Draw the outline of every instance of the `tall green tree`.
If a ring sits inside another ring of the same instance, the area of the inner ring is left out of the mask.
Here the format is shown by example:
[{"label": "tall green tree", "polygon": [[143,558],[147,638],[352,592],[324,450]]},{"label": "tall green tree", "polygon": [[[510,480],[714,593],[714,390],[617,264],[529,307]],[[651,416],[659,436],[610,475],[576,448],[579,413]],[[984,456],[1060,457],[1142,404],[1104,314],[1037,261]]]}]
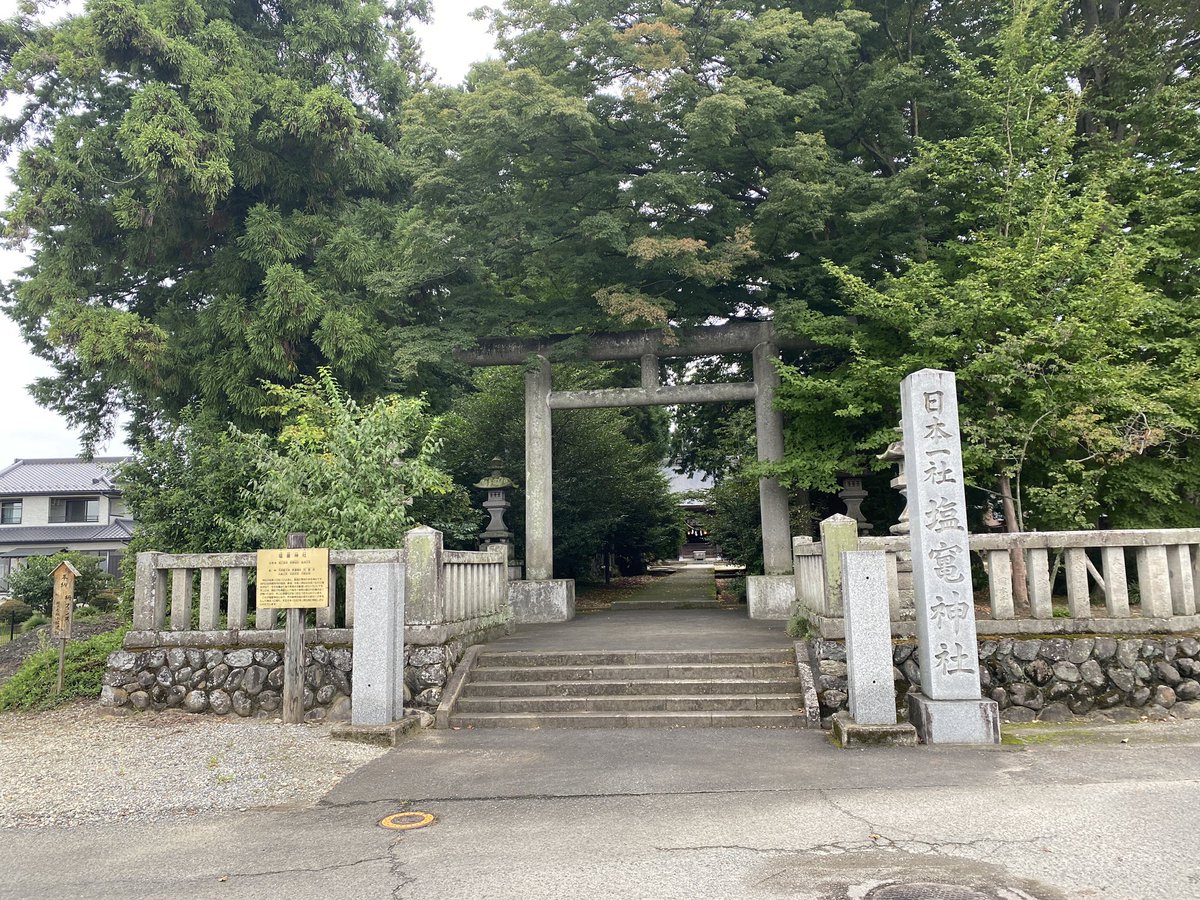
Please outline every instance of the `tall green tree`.
[{"label": "tall green tree", "polygon": [[394,150],[399,134],[396,111],[426,80],[408,24],[426,8],[422,0],[395,4],[379,0],[289,0],[262,4],[201,0],[89,0],[82,13],[51,21],[54,3],[30,1],[0,25],[0,95],[10,113],[0,118],[0,150],[17,152],[16,188],[4,217],[6,236],[31,253],[30,266],[5,288],[4,305],[31,345],[57,372],[37,383],[37,397],[83,428],[86,444],[109,432],[115,410],[124,405],[142,421],[194,405],[240,424],[254,424],[264,401],[260,380],[289,384],[325,365],[357,395],[405,381],[390,334],[420,318],[421,295],[379,276],[377,260],[391,248],[398,208],[405,207],[409,185]]},{"label": "tall green tree", "polygon": [[[828,489],[838,471],[862,469],[893,437],[898,414],[898,382],[906,373],[929,365],[958,372],[967,471],[979,504],[990,496],[1012,501],[1008,526],[1050,528],[1092,525],[1116,493],[1161,503],[1154,516],[1196,517],[1195,497],[1165,497],[1161,483],[1129,477],[1146,456],[1188,466],[1200,420],[1200,407],[1185,386],[1198,384],[1195,326],[1175,319],[1174,303],[1147,278],[1153,252],[1130,226],[1132,211],[1116,197],[1130,166],[1113,153],[1106,167],[1095,166],[1079,146],[1078,123],[1085,107],[1076,74],[1095,51],[1094,40],[1073,33],[1063,40],[1060,3],[1020,2],[986,54],[959,57],[962,89],[974,98],[980,121],[964,136],[921,144],[913,167],[927,182],[930,202],[956,210],[957,239],[930,246],[928,259],[872,282],[832,263],[828,269],[839,281],[846,317],[823,317],[801,302],[784,309],[784,322],[839,352],[840,360],[824,369],[786,368],[783,401],[791,416],[790,476],[799,484]],[[1175,340],[1163,341],[1163,316],[1182,328]]]},{"label": "tall green tree", "polygon": [[[759,312],[791,294],[822,295],[834,281],[820,264],[827,257],[865,276],[919,252],[940,217],[924,209],[906,169],[917,135],[952,135],[968,117],[969,105],[947,74],[954,68],[937,33],[945,18],[934,4],[904,4],[905,32],[896,36],[897,22],[842,4],[752,4],[741,1],[615,4],[609,0],[516,0],[493,17],[501,60],[476,67],[465,90],[429,91],[408,104],[404,146],[424,213],[407,235],[407,255],[429,260],[429,275],[491,328],[551,330],[658,326]],[[866,4],[884,14],[887,4]]]}]

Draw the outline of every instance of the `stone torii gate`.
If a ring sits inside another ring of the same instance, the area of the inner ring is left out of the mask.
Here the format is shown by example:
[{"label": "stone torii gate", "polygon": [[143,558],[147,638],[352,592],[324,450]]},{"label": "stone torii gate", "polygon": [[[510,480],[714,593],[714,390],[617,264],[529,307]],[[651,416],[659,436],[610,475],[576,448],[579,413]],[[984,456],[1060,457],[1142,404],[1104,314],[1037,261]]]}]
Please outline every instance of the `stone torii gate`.
[{"label": "stone torii gate", "polygon": [[[546,608],[541,612],[517,609],[518,621],[559,621],[573,614],[573,584],[570,590],[570,612],[562,601],[565,589],[550,588],[553,583],[552,460],[551,418],[552,410],[739,401],[754,401],[758,458],[762,461],[782,461],[784,450],[782,416],[773,404],[780,377],[773,363],[780,347],[797,348],[808,346],[805,342],[778,336],[771,322],[739,321],[721,325],[675,329],[676,342],[667,343],[661,330],[598,334],[587,338],[583,355],[590,361],[641,361],[641,387],[574,391],[554,391],[550,358],[558,345],[579,337],[567,335],[480,339],[477,347],[457,353],[459,360],[476,367],[527,365],[525,390],[526,446],[526,581],[544,585],[535,604]],[[759,484],[765,575],[748,579],[751,617],[784,618],[794,598],[790,525],[787,496],[775,478],[762,478]],[[753,381],[732,383],[667,385],[660,383],[658,359],[739,354],[752,354]]]}]

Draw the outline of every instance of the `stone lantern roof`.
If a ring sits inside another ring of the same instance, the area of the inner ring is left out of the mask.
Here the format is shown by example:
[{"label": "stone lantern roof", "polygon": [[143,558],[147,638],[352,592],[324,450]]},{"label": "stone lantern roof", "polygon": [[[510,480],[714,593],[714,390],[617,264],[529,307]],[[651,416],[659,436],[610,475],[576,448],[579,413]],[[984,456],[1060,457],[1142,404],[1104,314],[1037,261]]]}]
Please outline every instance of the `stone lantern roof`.
[{"label": "stone lantern roof", "polygon": [[500,490],[512,488],[516,486],[514,482],[503,475],[501,469],[503,462],[500,457],[494,457],[491,464],[493,470],[491,475],[484,478],[478,483],[473,486],[477,488],[489,490]]}]

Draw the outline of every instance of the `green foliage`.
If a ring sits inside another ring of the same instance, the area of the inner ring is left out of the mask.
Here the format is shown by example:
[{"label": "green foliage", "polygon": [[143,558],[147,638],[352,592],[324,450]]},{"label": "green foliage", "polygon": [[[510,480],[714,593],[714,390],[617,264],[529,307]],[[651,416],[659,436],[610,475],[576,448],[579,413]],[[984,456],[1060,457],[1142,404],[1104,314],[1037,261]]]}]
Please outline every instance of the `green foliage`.
[{"label": "green foliage", "polygon": [[394,247],[393,230],[406,205],[407,184],[396,154],[399,109],[426,79],[408,25],[425,4],[361,0],[304,0],[276,5],[165,0],[94,0],[79,15],[52,16],[52,2],[31,2],[0,25],[0,96],[7,100],[0,122],[0,149],[18,151],[14,194],[4,218],[7,234],[32,252],[32,266],[6,287],[6,307],[36,352],[54,365],[56,374],[39,382],[38,397],[84,427],[88,444],[109,431],[116,406],[125,405],[140,422],[196,404],[220,420],[255,424],[264,399],[259,381],[292,382],[326,364],[354,391],[382,390],[392,376],[397,333],[421,321],[420,294],[406,279],[379,271]]},{"label": "green foliage", "polygon": [[42,613],[33,613],[21,626],[20,631],[23,633],[28,633],[41,626],[49,623],[50,620],[48,616]]},{"label": "green foliage", "polygon": [[[554,520],[555,571],[561,577],[588,576],[595,556],[609,546],[623,574],[641,574],[649,561],[676,554],[684,534],[682,514],[660,469],[657,443],[642,443],[639,436],[645,420],[612,409],[560,411],[553,416]],[[448,469],[459,483],[472,484],[491,471],[490,460],[497,455],[505,462],[505,473],[520,485],[523,480],[524,439],[523,376],[518,370],[486,370],[478,377],[478,392],[460,398],[446,417],[444,455]],[[517,555],[524,553],[524,530],[513,525],[524,521],[524,491],[520,486],[510,494],[513,507],[506,519],[515,532]],[[562,386],[601,386],[603,377],[562,368],[556,374]]]},{"label": "green foliage", "polygon": [[42,647],[27,658],[13,676],[0,687],[0,711],[49,709],[73,699],[84,698],[94,700],[100,692],[109,654],[121,650],[126,628],[118,629],[96,635],[84,641],[69,641],[66,646],[63,692],[56,696],[52,693],[56,684],[58,651],[46,641]]},{"label": "green foliage", "polygon": [[133,461],[122,468],[122,483],[136,526],[129,559],[139,550],[153,549],[166,552],[232,552],[282,545],[288,531],[307,531],[310,545],[346,548],[402,546],[404,532],[420,522],[448,531],[452,545],[475,535],[468,498],[438,467],[438,421],[428,416],[423,400],[395,396],[360,405],[345,393],[327,369],[293,386],[266,385],[264,389],[273,404],[262,412],[275,426],[277,435],[208,426],[198,414],[145,440]]},{"label": "green foliage", "polygon": [[428,417],[424,400],[392,396],[361,406],[343,392],[328,370],[321,370],[319,379],[307,379],[293,387],[268,386],[274,405],[267,410],[280,418],[282,425],[277,441],[271,442],[261,435],[242,435],[261,453],[261,474],[242,496],[245,508],[239,527],[248,542],[261,547],[282,546],[288,531],[307,531],[311,545],[344,548],[403,546],[403,534],[416,524],[410,508],[415,497],[448,495],[455,489],[452,480],[435,464],[441,441],[437,421]]},{"label": "green foliage", "polygon": [[786,633],[790,636],[797,639],[806,639],[813,636],[815,632],[813,630],[811,624],[805,615],[799,611],[795,611],[790,617],[785,627]]},{"label": "green foliage", "polygon": [[34,610],[29,604],[17,598],[13,597],[0,602],[0,623],[11,625],[22,623],[34,615]]},{"label": "green foliage", "polygon": [[[868,281],[845,266],[827,266],[837,280],[846,318],[821,317],[805,302],[787,304],[780,317],[792,330],[810,335],[828,352],[829,365],[785,367],[781,404],[788,413],[791,448],[785,474],[796,484],[830,490],[837,472],[862,470],[894,438],[900,378],[921,367],[952,369],[958,377],[967,477],[977,502],[987,502],[996,475],[1013,477],[1020,525],[1044,529],[1093,525],[1103,506],[1118,514],[1115,498],[1153,495],[1161,512],[1183,521],[1197,516],[1196,495],[1167,497],[1162,484],[1151,481],[1155,459],[1182,463],[1195,454],[1200,412],[1194,390],[1176,389],[1200,380],[1195,323],[1179,320],[1173,302],[1149,283],[1150,252],[1134,227],[1134,211],[1115,199],[1132,166],[1119,156],[1098,167],[1079,146],[1077,124],[1083,102],[1072,83],[1095,44],[1061,33],[1060,3],[1018,3],[984,55],[957,54],[956,84],[975,101],[977,123],[963,136],[919,143],[912,169],[926,180],[930,205],[953,209],[959,238],[929,246],[926,259]],[[1164,341],[1164,316],[1189,339]]]},{"label": "green foliage", "polygon": [[208,422],[192,411],[185,414],[181,421],[144,434],[132,459],[121,467],[118,477],[136,528],[126,559],[132,559],[138,551],[154,549],[165,552],[234,552],[254,549],[239,531],[237,524],[243,510],[243,492],[259,477],[262,461],[258,446],[235,429]]},{"label": "green foliage", "polygon": [[763,574],[762,535],[759,502],[758,480],[740,473],[722,478],[709,492],[709,500],[714,512],[709,529],[709,539],[721,548],[723,557],[746,567],[747,573],[752,575]]},{"label": "green foliage", "polygon": [[75,551],[69,551],[47,556],[32,556],[27,558],[19,568],[13,570],[8,577],[9,588],[14,597],[24,601],[34,610],[41,613],[49,613],[53,597],[53,570],[63,561],[69,562],[80,573],[75,582],[75,602],[101,607],[110,603],[106,596],[112,580],[109,574],[100,569],[100,558]]},{"label": "green foliage", "polygon": [[[0,147],[20,152],[6,234],[33,253],[33,265],[4,289],[3,304],[36,352],[56,366],[37,394],[97,438],[122,404],[166,459],[202,458],[188,430],[281,426],[263,409],[324,366],[362,409],[382,395],[425,396],[438,412],[474,388],[447,350],[485,334],[571,333],[556,362],[571,362],[589,332],[772,315],[810,345],[788,357],[780,403],[789,419],[787,462],[775,473],[799,490],[832,491],[839,473],[865,471],[894,436],[899,378],[922,365],[953,369],[959,377],[973,507],[989,504],[1001,478],[1012,478],[1021,521],[1030,528],[1093,525],[1103,511],[1114,525],[1200,525],[1200,336],[1193,311],[1200,291],[1200,92],[1196,9],[1189,0],[932,3],[927,0],[808,0],[804,3],[513,0],[491,12],[499,58],[476,66],[462,89],[428,84],[406,25],[425,5],[365,0],[299,0],[286,6],[101,0],[50,26],[34,1],[0,25]],[[319,522],[317,484],[347,509],[364,484],[339,495],[332,475],[358,476],[304,448],[303,424],[286,439],[262,438],[277,473],[230,461],[188,523],[189,488],[172,488],[154,520],[182,524],[156,542],[250,541],[250,530],[229,534],[242,486],[266,486],[273,506]],[[681,415],[673,452],[683,465],[746,482],[727,497],[747,526],[754,445],[745,414],[717,406]],[[582,456],[559,477],[599,512],[562,507],[559,528],[584,515],[591,524],[559,537],[572,569],[614,533],[616,491],[567,483],[589,464]],[[637,445],[661,444],[666,433],[652,415],[556,415],[562,434],[619,431]],[[408,511],[470,537],[465,494],[428,491]],[[447,448],[455,475],[475,481],[496,445],[518,459],[520,442],[485,434],[486,451]],[[677,379],[745,374],[744,359],[667,367]],[[628,510],[657,508],[658,494],[629,499]],[[333,452],[380,470],[359,448]],[[629,373],[613,366],[607,384],[625,384]],[[290,477],[318,478],[315,486],[286,486]],[[258,521],[256,537],[284,526]],[[404,511],[381,526],[392,535]]]}]

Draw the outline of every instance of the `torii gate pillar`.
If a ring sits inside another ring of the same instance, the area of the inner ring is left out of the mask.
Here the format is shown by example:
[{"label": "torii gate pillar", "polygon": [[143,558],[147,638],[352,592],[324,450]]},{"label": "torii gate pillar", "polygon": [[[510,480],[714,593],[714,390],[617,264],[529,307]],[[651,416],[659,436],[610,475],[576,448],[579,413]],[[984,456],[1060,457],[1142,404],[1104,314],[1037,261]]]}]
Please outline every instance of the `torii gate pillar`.
[{"label": "torii gate pillar", "polygon": [[[783,415],[774,405],[776,390],[780,383],[779,372],[774,364],[779,352],[773,343],[761,343],[755,347],[752,354],[754,383],[756,387],[755,401],[756,438],[758,459],[764,462],[782,462],[784,455]],[[763,539],[764,571],[767,576],[791,576],[793,569],[789,512],[787,495],[776,478],[762,478],[759,485],[761,522]]]},{"label": "torii gate pillar", "polygon": [[550,394],[552,389],[551,364],[545,357],[537,356],[537,367],[525,373],[525,407],[526,421],[525,454],[526,475],[525,549],[526,579],[530,581],[547,581],[553,579],[552,448]]}]

